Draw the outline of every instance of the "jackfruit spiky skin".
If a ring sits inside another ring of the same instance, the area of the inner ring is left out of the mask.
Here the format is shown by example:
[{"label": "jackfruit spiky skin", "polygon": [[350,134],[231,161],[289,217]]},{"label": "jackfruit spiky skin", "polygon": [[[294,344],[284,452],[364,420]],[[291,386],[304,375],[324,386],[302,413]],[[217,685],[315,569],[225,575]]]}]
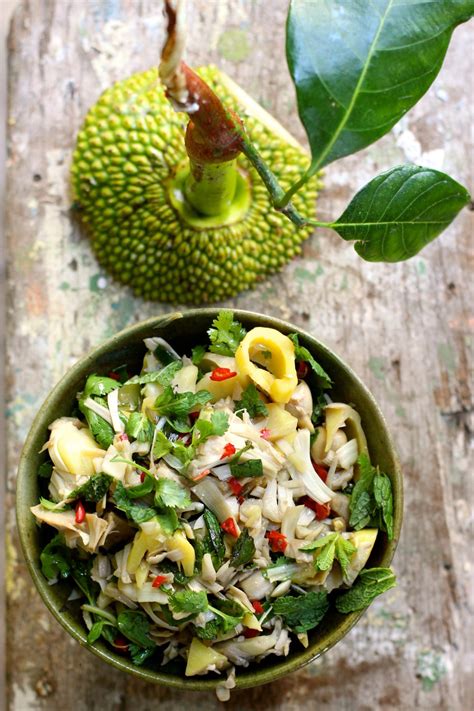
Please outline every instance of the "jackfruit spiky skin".
[{"label": "jackfruit spiky skin", "polygon": [[[284,216],[273,209],[266,189],[254,169],[242,155],[237,161],[249,175],[252,195],[251,205],[244,218],[235,224],[198,230],[183,221],[168,199],[169,184],[178,168],[187,160],[183,138],[188,116],[174,111],[164,94],[155,68],[120,81],[103,93],[99,100],[90,110],[79,133],[73,158],[72,175],[75,197],[99,263],[120,282],[130,286],[137,295],[149,300],[191,303],[219,301],[231,297],[278,270],[301,251],[301,243],[312,233],[312,228],[297,228]],[[217,69],[208,67],[198,71],[228,107],[232,108],[243,118],[247,132],[264,159],[276,175],[283,189],[287,189],[308,166],[308,156],[302,149],[285,141],[262,122],[246,112],[226,87]],[[319,179],[313,178],[293,200],[296,209],[305,216],[313,216]]]}]

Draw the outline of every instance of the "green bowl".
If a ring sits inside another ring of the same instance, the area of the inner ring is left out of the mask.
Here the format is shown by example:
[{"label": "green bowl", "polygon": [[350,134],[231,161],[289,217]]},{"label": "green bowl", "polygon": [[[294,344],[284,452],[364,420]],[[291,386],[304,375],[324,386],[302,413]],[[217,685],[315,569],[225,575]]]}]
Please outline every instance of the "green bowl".
[{"label": "green bowl", "polygon": [[[184,667],[168,665],[157,669],[137,667],[99,641],[92,646],[87,645],[85,631],[78,603],[67,601],[72,586],[66,581],[50,587],[41,572],[39,559],[43,535],[29,509],[38,502],[39,492],[37,470],[44,457],[39,453],[48,436],[48,425],[56,418],[69,415],[76,401],[76,393],[82,389],[87,376],[92,373],[105,373],[125,363],[135,365],[139,371],[144,353],[143,338],[159,335],[171,342],[179,352],[189,352],[194,344],[205,342],[206,332],[219,309],[205,308],[153,318],[125,329],[93,350],[72,367],[48,396],[35,418],[21,454],[17,483],[17,521],[22,548],[32,578],[47,607],[64,628],[80,643],[104,661],[141,679],[181,689],[206,690],[214,689],[221,678],[216,676],[185,678]],[[235,315],[247,329],[257,326],[273,327],[284,333],[298,332],[301,345],[305,345],[331,376],[335,384],[331,393],[332,397],[353,404],[361,416],[368,443],[371,460],[391,477],[394,496],[394,536],[391,542],[380,532],[368,566],[388,566],[392,560],[399,538],[402,520],[403,502],[402,478],[397,457],[383,416],[370,392],[346,364],[335,354],[309,334],[290,324],[261,314],[235,310]],[[309,645],[306,650],[294,641],[288,657],[268,657],[260,663],[237,671],[237,688],[249,687],[270,682],[300,668],[323,654],[344,637],[360,618],[362,613],[343,615],[332,609],[320,625],[309,634]]]}]

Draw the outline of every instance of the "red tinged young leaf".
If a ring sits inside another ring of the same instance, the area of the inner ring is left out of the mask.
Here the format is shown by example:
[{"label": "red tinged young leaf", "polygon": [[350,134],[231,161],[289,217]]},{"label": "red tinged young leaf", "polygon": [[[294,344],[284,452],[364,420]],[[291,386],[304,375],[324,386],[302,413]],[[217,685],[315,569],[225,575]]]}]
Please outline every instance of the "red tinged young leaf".
[{"label": "red tinged young leaf", "polygon": [[75,520],[76,524],[80,524],[84,522],[86,513],[85,510],[84,506],[81,501],[78,501],[75,508]]},{"label": "red tinged young leaf", "polygon": [[152,583],[152,587],[154,588],[158,588],[159,587],[167,581],[167,576],[163,575],[157,575],[154,579]]},{"label": "red tinged young leaf", "polygon": [[282,533],[275,531],[270,531],[265,534],[269,542],[272,552],[277,553],[279,552],[284,553],[288,544],[286,537]]},{"label": "red tinged young leaf", "polygon": [[222,530],[230,535],[235,538],[238,538],[239,535],[236,524],[233,518],[230,517],[224,521],[221,525]]},{"label": "red tinged young leaf", "polygon": [[217,382],[221,382],[226,380],[237,376],[236,372],[224,367],[218,367],[213,370],[210,376],[210,380]]}]

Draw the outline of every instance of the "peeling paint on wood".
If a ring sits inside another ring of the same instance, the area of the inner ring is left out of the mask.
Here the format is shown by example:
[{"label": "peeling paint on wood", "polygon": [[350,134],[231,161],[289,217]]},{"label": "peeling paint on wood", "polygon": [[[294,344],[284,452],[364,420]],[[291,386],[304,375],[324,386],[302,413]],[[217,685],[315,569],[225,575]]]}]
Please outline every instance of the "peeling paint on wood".
[{"label": "peeling paint on wood", "polygon": [[[411,262],[393,265],[363,263],[338,236],[322,230],[305,245],[305,254],[276,276],[226,304],[257,310],[291,320],[316,335],[349,361],[371,388],[386,415],[400,453],[406,480],[406,513],[403,535],[395,563],[400,586],[375,603],[345,641],[307,668],[269,686],[233,694],[227,709],[295,711],[317,707],[337,711],[436,709],[462,711],[473,706],[474,688],[468,645],[474,636],[472,620],[472,571],[469,495],[472,491],[469,449],[473,427],[469,342],[473,321],[471,310],[472,212],[465,211],[445,235]],[[68,176],[74,137],[87,110],[109,83],[155,64],[163,35],[163,21],[157,0],[26,0],[15,15],[9,40],[10,62],[8,225],[8,481],[7,506],[10,535],[8,585],[8,657],[9,703],[12,711],[77,709],[174,711],[187,705],[209,711],[222,708],[212,694],[193,695],[147,685],[107,667],[70,639],[51,617],[34,591],[19,552],[13,513],[15,472],[20,448],[35,413],[50,388],[78,357],[123,326],[173,307],[143,303],[102,274],[73,215]],[[444,68],[432,91],[390,134],[368,150],[328,167],[320,207],[322,219],[338,216],[352,194],[379,171],[409,158],[442,169],[468,184],[471,152],[468,78],[473,72],[469,27],[458,28]],[[286,0],[272,0],[270,17],[266,0],[197,0],[189,5],[188,57],[191,64],[218,63],[301,140],[305,138],[297,120],[283,52]],[[244,31],[252,54],[242,61],[223,49],[223,39]]]}]

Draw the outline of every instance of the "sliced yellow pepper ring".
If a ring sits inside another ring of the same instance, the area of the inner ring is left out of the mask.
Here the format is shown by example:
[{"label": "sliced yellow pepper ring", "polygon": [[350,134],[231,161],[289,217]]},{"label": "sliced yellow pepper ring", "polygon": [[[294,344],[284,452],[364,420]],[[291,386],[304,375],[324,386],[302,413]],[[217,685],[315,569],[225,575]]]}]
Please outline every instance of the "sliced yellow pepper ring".
[{"label": "sliced yellow pepper ring", "polygon": [[[242,384],[246,384],[250,379],[276,403],[287,403],[298,384],[295,365],[294,345],[290,339],[275,329],[263,327],[256,327],[247,333],[237,349],[235,356],[236,365]],[[252,361],[252,357],[262,363],[261,356],[268,353],[265,363],[268,370],[259,367]]]}]

